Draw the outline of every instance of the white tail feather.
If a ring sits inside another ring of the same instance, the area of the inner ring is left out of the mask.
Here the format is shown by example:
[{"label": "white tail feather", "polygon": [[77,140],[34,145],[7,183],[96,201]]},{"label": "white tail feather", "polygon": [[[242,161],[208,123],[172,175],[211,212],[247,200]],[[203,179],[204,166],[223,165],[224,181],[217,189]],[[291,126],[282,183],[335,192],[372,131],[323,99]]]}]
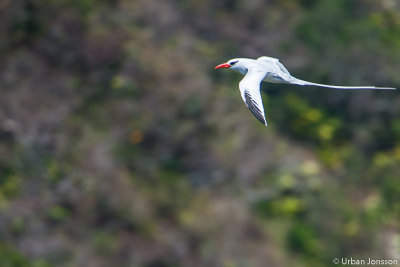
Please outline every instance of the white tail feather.
[{"label": "white tail feather", "polygon": [[384,87],[366,86],[342,86],[330,85],[314,83],[302,80],[296,78],[295,80],[290,83],[304,86],[315,86],[328,88],[339,89],[367,89],[389,90],[396,90],[396,88],[390,87]]}]

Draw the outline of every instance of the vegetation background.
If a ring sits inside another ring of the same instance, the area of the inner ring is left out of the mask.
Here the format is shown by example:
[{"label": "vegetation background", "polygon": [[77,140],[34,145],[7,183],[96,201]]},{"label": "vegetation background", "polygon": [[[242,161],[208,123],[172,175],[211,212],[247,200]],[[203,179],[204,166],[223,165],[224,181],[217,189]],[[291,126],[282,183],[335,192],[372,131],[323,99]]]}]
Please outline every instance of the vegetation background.
[{"label": "vegetation background", "polygon": [[238,93],[239,74],[213,70],[214,66],[231,58],[269,56],[278,57],[296,77],[316,82],[344,85],[374,85],[400,87],[400,2],[395,0],[267,0],[166,0],[162,1],[136,0],[0,0],[0,267],[129,266],[159,267],[204,266],[242,267],[249,266],[333,266],[332,259],[338,257],[400,259],[400,97],[398,91],[346,91],[263,84],[263,95],[269,127],[265,128],[247,110]]}]

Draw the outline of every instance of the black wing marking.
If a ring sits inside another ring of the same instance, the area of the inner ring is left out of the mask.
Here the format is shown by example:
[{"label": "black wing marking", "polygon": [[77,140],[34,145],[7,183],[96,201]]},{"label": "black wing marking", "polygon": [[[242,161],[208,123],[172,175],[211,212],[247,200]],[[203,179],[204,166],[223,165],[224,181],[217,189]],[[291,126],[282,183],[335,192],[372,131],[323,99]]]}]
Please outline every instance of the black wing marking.
[{"label": "black wing marking", "polygon": [[245,102],[247,106],[255,117],[262,123],[265,125],[266,123],[264,116],[264,115],[259,108],[257,104],[252,98],[250,93],[246,90],[244,92],[245,98]]}]

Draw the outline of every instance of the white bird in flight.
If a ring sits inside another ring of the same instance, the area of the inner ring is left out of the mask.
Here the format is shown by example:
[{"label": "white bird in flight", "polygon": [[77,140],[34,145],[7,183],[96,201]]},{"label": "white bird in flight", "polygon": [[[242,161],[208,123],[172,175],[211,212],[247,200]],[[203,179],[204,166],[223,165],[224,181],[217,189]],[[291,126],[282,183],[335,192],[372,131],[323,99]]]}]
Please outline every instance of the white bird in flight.
[{"label": "white bird in flight", "polygon": [[216,66],[215,69],[225,68],[229,68],[242,74],[245,75],[239,84],[239,87],[242,99],[253,114],[259,121],[267,126],[260,90],[260,85],[262,81],[277,83],[314,86],[338,89],[372,89],[395,90],[397,88],[386,87],[364,86],[339,86],[314,83],[298,79],[292,76],[289,72],[279,61],[279,59],[264,56],[257,59],[240,58],[232,59],[225,63]]}]

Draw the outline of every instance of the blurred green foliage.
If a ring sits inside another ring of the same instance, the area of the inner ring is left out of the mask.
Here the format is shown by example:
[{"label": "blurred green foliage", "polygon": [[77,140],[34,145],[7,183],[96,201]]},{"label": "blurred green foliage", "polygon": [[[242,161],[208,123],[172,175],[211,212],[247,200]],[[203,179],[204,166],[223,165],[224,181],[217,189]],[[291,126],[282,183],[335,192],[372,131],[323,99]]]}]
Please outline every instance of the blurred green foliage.
[{"label": "blurred green foliage", "polygon": [[182,266],[332,266],[332,259],[344,257],[400,258],[400,107],[398,92],[366,91],[346,91],[279,85],[261,85],[269,127],[260,125],[243,104],[238,93],[239,74],[213,71],[213,66],[234,57],[257,57],[264,55],[280,58],[294,76],[319,83],[359,85],[369,84],[400,87],[400,5],[395,1],[354,0],[216,1],[209,0],[127,1],[90,0],[58,1],[5,0],[0,5],[1,24],[0,29],[0,243],[0,267],[94,266],[141,266],[145,267]]}]

